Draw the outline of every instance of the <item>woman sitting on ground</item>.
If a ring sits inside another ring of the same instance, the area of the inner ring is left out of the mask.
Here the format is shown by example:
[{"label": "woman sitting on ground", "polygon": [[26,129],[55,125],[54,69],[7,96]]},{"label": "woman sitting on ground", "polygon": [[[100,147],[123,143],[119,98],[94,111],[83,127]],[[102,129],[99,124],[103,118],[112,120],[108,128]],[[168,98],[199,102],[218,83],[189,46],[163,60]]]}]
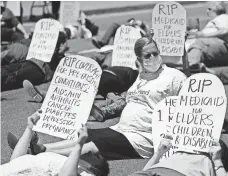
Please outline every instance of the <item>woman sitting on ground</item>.
[{"label": "woman sitting on ground", "polygon": [[211,1],[208,3],[207,14],[211,19],[201,31],[189,32],[190,36],[195,39],[194,43],[189,46],[188,53],[188,58],[190,67],[195,68],[200,68],[202,72],[207,72],[215,75],[219,77],[224,84],[228,84],[228,69],[219,70],[211,69],[211,67],[221,67],[228,66],[228,23],[227,4],[221,0],[221,2],[217,1]]}]

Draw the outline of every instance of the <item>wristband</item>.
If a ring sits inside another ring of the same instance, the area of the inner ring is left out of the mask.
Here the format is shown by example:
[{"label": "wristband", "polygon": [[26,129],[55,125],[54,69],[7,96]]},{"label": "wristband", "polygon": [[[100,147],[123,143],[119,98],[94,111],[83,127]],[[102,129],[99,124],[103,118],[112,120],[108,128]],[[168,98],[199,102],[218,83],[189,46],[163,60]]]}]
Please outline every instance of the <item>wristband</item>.
[{"label": "wristband", "polygon": [[218,166],[215,166],[215,171],[219,170],[220,168],[224,168],[224,166],[222,165]]}]

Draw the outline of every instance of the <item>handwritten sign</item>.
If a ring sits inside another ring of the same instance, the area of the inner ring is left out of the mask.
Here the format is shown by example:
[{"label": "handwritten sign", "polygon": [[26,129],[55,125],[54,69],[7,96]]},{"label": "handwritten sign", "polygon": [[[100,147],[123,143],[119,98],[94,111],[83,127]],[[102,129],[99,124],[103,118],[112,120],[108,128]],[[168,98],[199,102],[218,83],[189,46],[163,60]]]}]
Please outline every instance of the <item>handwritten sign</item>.
[{"label": "handwritten sign", "polygon": [[130,67],[134,69],[136,69],[135,60],[136,62],[136,56],[134,52],[134,46],[137,39],[141,38],[141,36],[140,31],[130,26],[122,26],[120,27],[119,27],[116,33],[114,41],[114,47],[112,57],[112,66],[119,66]]},{"label": "handwritten sign", "polygon": [[[172,129],[171,128],[171,123],[170,123],[173,119],[173,117],[175,110],[176,105],[178,97],[176,96],[172,96],[168,97],[159,102],[155,107],[152,118],[152,135],[154,147],[154,149],[156,152],[158,148],[162,139],[165,137],[165,134],[170,133],[172,132],[168,130]],[[176,147],[173,146],[170,150],[165,153],[161,158],[162,159],[170,157],[175,151]]]},{"label": "handwritten sign", "polygon": [[212,139],[219,140],[224,120],[226,110],[227,100],[223,84],[217,77],[211,74],[203,73],[199,73],[201,74],[196,74],[188,78],[185,82],[179,94],[175,113],[171,122],[172,124],[172,133],[175,137],[174,141],[174,145],[181,149],[188,150],[193,150],[197,151],[208,152],[212,144]]},{"label": "handwritten sign", "polygon": [[50,62],[55,50],[59,34],[60,24],[58,21],[51,19],[41,19],[36,23],[34,32],[31,43],[29,49],[28,54],[26,58],[26,60],[33,58],[40,60],[44,62]]},{"label": "handwritten sign", "polygon": [[70,25],[74,26],[78,25],[78,21],[77,23],[79,17],[80,9],[80,2],[78,1],[61,1],[60,10],[60,20],[61,24],[63,24],[65,26],[70,24]]},{"label": "handwritten sign", "polygon": [[161,55],[174,56],[183,56],[184,52],[185,35],[186,27],[186,11],[179,3],[175,2],[164,2],[156,4],[156,5],[153,10],[152,19],[152,27],[154,31],[154,39],[157,43],[158,44]]},{"label": "handwritten sign", "polygon": [[44,101],[41,108],[44,112],[41,118],[33,130],[44,133],[62,138],[72,140],[77,140],[77,133],[80,128],[82,124],[85,124],[89,116],[93,102],[97,92],[102,71],[100,67],[97,62],[89,58],[81,56],[75,55],[77,56],[70,56],[63,58],[57,68],[48,91]]}]

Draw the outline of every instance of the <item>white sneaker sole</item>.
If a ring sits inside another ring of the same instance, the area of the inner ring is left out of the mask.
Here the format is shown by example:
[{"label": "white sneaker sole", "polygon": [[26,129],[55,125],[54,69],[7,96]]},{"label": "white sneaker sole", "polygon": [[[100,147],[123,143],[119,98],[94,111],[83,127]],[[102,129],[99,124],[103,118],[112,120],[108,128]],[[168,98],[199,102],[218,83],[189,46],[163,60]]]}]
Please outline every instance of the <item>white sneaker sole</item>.
[{"label": "white sneaker sole", "polygon": [[36,89],[30,81],[26,80],[23,81],[23,86],[24,88],[28,93],[35,101],[40,103],[41,102],[43,101],[43,97],[41,93]]}]

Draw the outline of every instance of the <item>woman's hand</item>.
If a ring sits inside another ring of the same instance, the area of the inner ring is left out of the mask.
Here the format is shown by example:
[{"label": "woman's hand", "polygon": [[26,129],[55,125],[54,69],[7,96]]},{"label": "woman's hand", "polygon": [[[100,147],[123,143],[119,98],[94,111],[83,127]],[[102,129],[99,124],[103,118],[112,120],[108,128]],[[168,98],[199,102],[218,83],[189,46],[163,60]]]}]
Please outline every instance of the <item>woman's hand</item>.
[{"label": "woman's hand", "polygon": [[168,151],[169,151],[172,146],[171,139],[172,141],[172,136],[168,135],[166,135],[164,139],[162,139],[158,148],[158,151],[161,156]]},{"label": "woman's hand", "polygon": [[214,161],[221,160],[222,155],[220,143],[217,141],[213,141],[213,143],[212,147],[211,147],[209,152],[211,157],[212,157],[213,162]]},{"label": "woman's hand", "polygon": [[28,117],[27,124],[27,128],[31,130],[32,130],[33,126],[36,125],[37,122],[40,118],[41,113],[42,115],[42,110],[39,110],[35,112],[35,113]]},{"label": "woman's hand", "polygon": [[84,144],[86,141],[88,137],[87,127],[84,125],[82,125],[82,126],[78,133],[78,142],[81,146],[84,145]]},{"label": "woman's hand", "polygon": [[26,32],[26,34],[24,34],[24,38],[27,39],[29,38],[29,36]]}]

